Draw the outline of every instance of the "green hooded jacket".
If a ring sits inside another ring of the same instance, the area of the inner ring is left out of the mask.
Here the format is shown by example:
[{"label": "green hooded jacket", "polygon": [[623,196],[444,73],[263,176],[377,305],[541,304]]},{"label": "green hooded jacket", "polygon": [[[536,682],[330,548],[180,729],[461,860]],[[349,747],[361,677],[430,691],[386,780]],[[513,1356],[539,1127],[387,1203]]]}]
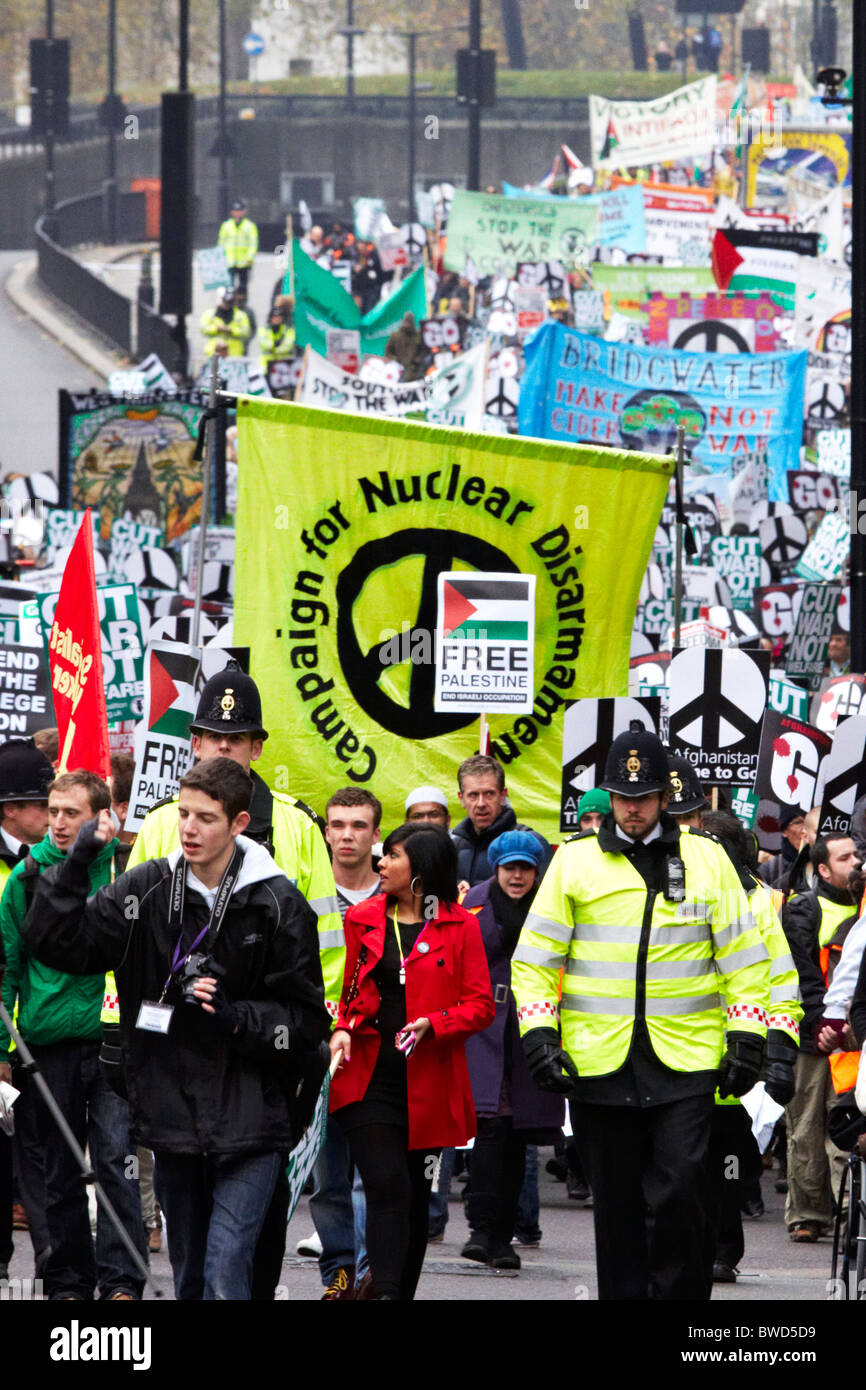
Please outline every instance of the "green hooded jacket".
[{"label": "green hooded jacket", "polygon": [[[21,861],[6,880],[0,906],[0,930],[6,962],[2,986],[2,1001],[11,1015],[17,1002],[18,1008],[17,1026],[25,1042],[37,1046],[68,1040],[97,1041],[101,1038],[100,1016],[105,984],[105,974],[78,976],[57,971],[28,956],[21,929],[27,912],[27,898],[22,876],[26,861]],[[115,838],[99,855],[89,868],[92,891],[110,882],[113,854],[119,843]],[[47,836],[31,850],[32,858],[44,869],[66,857]],[[5,1060],[10,1049],[10,1037],[0,1022],[0,1061]]]}]

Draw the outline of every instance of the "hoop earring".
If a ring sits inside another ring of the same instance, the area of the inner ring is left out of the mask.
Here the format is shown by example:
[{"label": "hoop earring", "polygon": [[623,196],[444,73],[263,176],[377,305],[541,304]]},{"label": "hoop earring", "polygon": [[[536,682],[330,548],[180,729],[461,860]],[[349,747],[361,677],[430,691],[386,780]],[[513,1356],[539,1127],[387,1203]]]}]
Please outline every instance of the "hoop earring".
[{"label": "hoop earring", "polygon": [[415,874],[410,881],[410,892],[415,896],[421,896],[421,892],[414,887],[416,881],[420,883],[423,890],[423,883],[420,879],[420,875]]}]

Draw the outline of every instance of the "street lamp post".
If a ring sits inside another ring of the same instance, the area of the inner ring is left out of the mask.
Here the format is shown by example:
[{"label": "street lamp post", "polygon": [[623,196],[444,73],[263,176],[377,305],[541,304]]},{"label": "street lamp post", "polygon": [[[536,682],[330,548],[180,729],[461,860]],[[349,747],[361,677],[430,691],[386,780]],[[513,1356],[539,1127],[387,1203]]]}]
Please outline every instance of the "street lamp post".
[{"label": "street lamp post", "polygon": [[481,59],[481,0],[470,0],[469,9],[469,43],[470,59],[474,76],[468,102],[468,155],[467,186],[470,191],[480,191],[480,154],[481,114],[478,87]]},{"label": "street lamp post", "polygon": [[115,245],[117,241],[118,190],[117,185],[117,157],[116,138],[117,134],[116,63],[116,0],[108,0],[108,89],[106,102],[107,132],[107,174],[103,188],[104,234],[107,245]]},{"label": "street lamp post", "polygon": [[55,126],[53,77],[52,46],[54,38],[54,0],[46,0],[45,19],[46,41],[46,69],[48,85],[46,93],[46,125],[44,143],[46,165],[45,176],[45,205],[46,229],[49,235],[53,235],[55,227],[54,213],[56,201],[55,162]]},{"label": "street lamp post", "polygon": [[218,102],[219,146],[219,169],[218,192],[219,219],[221,224],[229,217],[228,186],[228,144],[226,128],[226,75],[227,51],[225,0],[219,0],[219,98]]},{"label": "street lamp post", "polygon": [[416,207],[415,199],[416,133],[416,46],[419,35],[417,31],[410,31],[405,34],[409,45],[408,127],[408,222],[411,228],[414,223]]}]

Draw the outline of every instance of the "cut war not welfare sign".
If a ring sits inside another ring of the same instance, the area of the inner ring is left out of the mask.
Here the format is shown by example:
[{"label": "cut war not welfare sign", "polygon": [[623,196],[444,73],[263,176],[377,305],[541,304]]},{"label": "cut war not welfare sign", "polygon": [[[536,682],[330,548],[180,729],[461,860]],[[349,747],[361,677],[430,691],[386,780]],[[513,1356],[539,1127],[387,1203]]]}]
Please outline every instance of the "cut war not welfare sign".
[{"label": "cut war not welfare sign", "polygon": [[451,573],[438,576],[438,605],[435,710],[440,711],[503,711],[531,713],[534,699],[533,674],[536,575],[516,576],[508,573],[468,574]]},{"label": "cut war not welfare sign", "polygon": [[[492,751],[508,768],[508,787],[525,820],[553,839],[558,835],[563,717],[567,703],[580,697],[627,694],[629,648],[635,606],[672,468],[670,459],[460,431],[420,423],[364,417],[279,402],[243,399],[237,404],[241,455],[237,517],[235,641],[251,649],[251,675],[259,685],[269,737],[261,760],[264,777],[319,807],[337,786],[355,783],[375,790],[390,825],[402,820],[407,786],[431,782],[453,787],[459,762],[478,748],[478,722],[487,699],[462,708],[436,706],[437,671],[492,677],[522,704],[489,712]],[[448,605],[447,660],[436,662],[442,575],[453,588]],[[535,642],[526,669],[529,692],[502,679],[504,673],[522,677],[524,633]],[[520,592],[482,594],[471,581],[521,585]],[[622,516],[631,517],[628,546],[622,546]],[[534,619],[528,579],[535,579]]]}]

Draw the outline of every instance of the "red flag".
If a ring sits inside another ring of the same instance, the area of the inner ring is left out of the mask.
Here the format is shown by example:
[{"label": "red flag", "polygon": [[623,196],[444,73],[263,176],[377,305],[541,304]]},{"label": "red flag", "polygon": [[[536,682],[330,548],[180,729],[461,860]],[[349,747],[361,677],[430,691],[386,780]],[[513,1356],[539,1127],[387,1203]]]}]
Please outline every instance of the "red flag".
[{"label": "red flag", "polygon": [[722,292],[726,292],[731,280],[739,265],[743,263],[743,258],[720,229],[715,234],[712,247],[711,261],[714,277],[719,288]]},{"label": "red flag", "polygon": [[111,772],[102,659],[102,643],[96,588],[91,511],[87,509],[66,563],[49,639],[49,656],[52,690],[60,743],[59,772],[84,768],[106,779]]}]

